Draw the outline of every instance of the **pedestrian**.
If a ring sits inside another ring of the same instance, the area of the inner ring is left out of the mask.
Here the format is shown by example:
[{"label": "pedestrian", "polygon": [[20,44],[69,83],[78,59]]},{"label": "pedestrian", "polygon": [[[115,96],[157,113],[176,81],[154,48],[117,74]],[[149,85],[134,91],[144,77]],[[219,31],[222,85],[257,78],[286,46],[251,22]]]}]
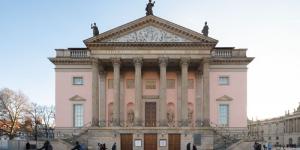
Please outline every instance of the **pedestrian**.
[{"label": "pedestrian", "polygon": [[197,148],[195,144],[193,144],[193,149],[191,150],[197,150]]},{"label": "pedestrian", "polygon": [[192,143],[188,143],[187,146],[186,150],[190,150],[191,144]]},{"label": "pedestrian", "polygon": [[116,143],[114,143],[112,147],[112,150],[116,150]]},{"label": "pedestrian", "polygon": [[106,149],[106,145],[105,142],[102,146],[102,150],[106,150],[107,148]]},{"label": "pedestrian", "polygon": [[30,148],[30,144],[28,140],[25,147],[26,147],[26,150],[29,150]]},{"label": "pedestrian", "polygon": [[269,141],[268,146],[268,150],[272,150],[272,145]]},{"label": "pedestrian", "polygon": [[46,140],[42,148],[38,149],[39,150],[44,150],[42,149],[49,150],[53,150],[53,148],[49,141],[47,140]]},{"label": "pedestrian", "polygon": [[72,149],[73,150],[82,150],[82,149],[78,141],[77,142],[76,140],[75,145]]}]

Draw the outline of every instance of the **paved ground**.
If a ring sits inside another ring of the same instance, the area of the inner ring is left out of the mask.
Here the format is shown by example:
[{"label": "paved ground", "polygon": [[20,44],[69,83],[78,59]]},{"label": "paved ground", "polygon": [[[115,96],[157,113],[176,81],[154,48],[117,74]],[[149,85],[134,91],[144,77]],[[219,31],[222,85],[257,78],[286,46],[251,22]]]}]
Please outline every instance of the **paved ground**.
[{"label": "paved ground", "polygon": [[253,150],[253,142],[243,142],[238,145],[236,145],[238,146],[232,149],[233,150]]}]

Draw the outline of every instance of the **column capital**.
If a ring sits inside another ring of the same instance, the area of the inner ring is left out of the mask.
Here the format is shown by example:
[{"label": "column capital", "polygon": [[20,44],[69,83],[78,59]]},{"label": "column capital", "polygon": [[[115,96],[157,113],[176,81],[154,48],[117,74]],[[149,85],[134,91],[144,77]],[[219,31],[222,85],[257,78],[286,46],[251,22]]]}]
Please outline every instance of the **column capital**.
[{"label": "column capital", "polygon": [[180,60],[180,64],[183,65],[189,65],[190,61],[191,58],[189,57],[181,57]]},{"label": "column capital", "polygon": [[143,61],[143,58],[141,57],[134,57],[133,60],[134,65],[142,65]]},{"label": "column capital", "polygon": [[98,65],[99,63],[99,59],[95,58],[93,58],[91,59],[92,65]]},{"label": "column capital", "polygon": [[202,60],[202,62],[203,64],[211,62],[209,61],[211,60],[207,57],[204,57]]},{"label": "column capital", "polygon": [[159,57],[158,60],[160,66],[167,66],[168,62],[168,57]]},{"label": "column capital", "polygon": [[115,65],[120,65],[121,63],[121,59],[118,57],[112,57],[111,60],[114,66]]},{"label": "column capital", "polygon": [[104,65],[99,65],[99,74],[101,75],[105,75],[106,72],[103,66]]}]

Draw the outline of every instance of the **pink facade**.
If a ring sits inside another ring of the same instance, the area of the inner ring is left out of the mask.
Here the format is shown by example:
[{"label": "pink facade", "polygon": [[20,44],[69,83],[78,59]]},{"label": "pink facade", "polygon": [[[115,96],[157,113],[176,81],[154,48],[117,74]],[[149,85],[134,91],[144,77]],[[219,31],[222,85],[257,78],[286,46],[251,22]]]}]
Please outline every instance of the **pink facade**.
[{"label": "pink facade", "polygon": [[[91,122],[91,116],[92,112],[91,111],[92,105],[91,101],[92,97],[91,89],[92,91],[92,73],[90,72],[78,72],[58,71],[57,69],[56,74],[56,90],[55,88],[56,96],[56,114],[60,114],[55,116],[55,123],[57,127],[73,127],[73,105],[76,104],[83,104],[84,108],[83,107],[84,115],[84,124]],[[83,85],[73,85],[73,77],[83,77],[84,82]],[[75,96],[77,95],[83,98],[82,100],[69,100],[73,97]]]},{"label": "pink facade", "polygon": [[[229,127],[246,127],[247,125],[247,72],[245,71],[222,71],[214,69],[212,69],[210,73],[210,117],[211,121],[215,124],[219,124],[219,105],[222,104],[228,104],[229,106]],[[219,85],[218,80],[220,76],[228,76],[229,78],[229,85]],[[224,95],[229,97],[233,99],[222,99],[222,98]],[[222,100],[219,99],[221,98]]]}]

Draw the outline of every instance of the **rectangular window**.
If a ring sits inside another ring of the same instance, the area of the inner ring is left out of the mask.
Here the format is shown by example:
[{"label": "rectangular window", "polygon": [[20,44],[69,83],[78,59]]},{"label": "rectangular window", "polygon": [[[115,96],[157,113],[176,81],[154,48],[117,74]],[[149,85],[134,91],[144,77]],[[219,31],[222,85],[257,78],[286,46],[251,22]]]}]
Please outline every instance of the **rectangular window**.
[{"label": "rectangular window", "polygon": [[156,80],[145,80],[145,89],[156,89]]},{"label": "rectangular window", "polygon": [[227,76],[220,76],[219,79],[219,85],[229,85],[229,77]]},{"label": "rectangular window", "polygon": [[108,79],[108,89],[113,89],[113,79]]},{"label": "rectangular window", "polygon": [[167,79],[167,89],[175,89],[175,79]]},{"label": "rectangular window", "polygon": [[84,116],[83,109],[83,104],[74,104],[74,127],[83,127],[83,114]]},{"label": "rectangular window", "polygon": [[83,85],[83,77],[73,77],[73,85]]},{"label": "rectangular window", "polygon": [[127,79],[126,82],[126,88],[129,89],[134,89],[135,87],[135,80],[131,79]]},{"label": "rectangular window", "polygon": [[227,104],[220,104],[219,107],[219,124],[221,125],[228,126],[229,122],[229,105]]},{"label": "rectangular window", "polygon": [[194,89],[194,80],[193,79],[189,79],[188,82],[188,89]]}]

